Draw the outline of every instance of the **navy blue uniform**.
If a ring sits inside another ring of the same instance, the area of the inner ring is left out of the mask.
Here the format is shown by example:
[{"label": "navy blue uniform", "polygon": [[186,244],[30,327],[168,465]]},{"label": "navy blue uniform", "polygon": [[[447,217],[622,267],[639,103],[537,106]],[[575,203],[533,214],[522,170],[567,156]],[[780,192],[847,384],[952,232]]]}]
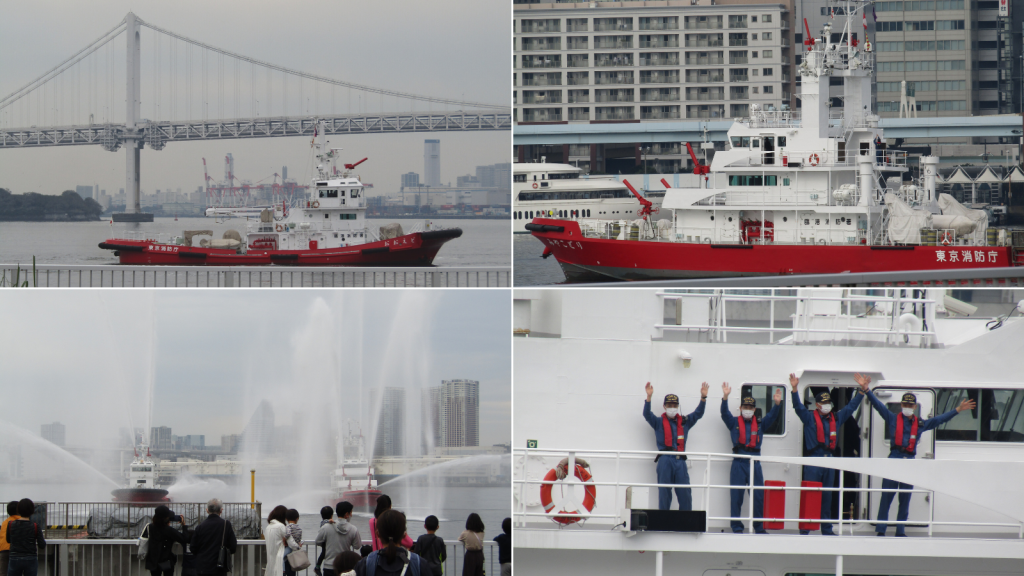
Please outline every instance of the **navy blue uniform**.
[{"label": "navy blue uniform", "polygon": [[[723,398],[721,409],[721,416],[730,433],[735,453],[760,455],[764,430],[771,427],[781,412],[781,404],[775,404],[769,412],[758,424],[755,447],[751,449],[748,445],[739,446],[739,428],[737,418],[732,415],[728,408],[727,400]],[[750,477],[750,460],[745,458],[735,458],[732,462],[730,473],[730,485],[749,487]],[[730,516],[734,519],[730,523],[733,533],[741,533],[743,529],[742,522],[734,518],[740,518],[741,508],[746,489],[731,489],[730,493],[731,507]],[[758,518],[763,517],[763,490],[754,490],[754,517]],[[754,485],[764,487],[764,482],[760,461],[754,461]],[[752,421],[744,419],[747,432],[747,445],[751,440]],[[756,533],[765,533],[762,522],[754,521],[754,528]]]},{"label": "navy blue uniform", "polygon": [[[916,454],[908,453],[902,449],[908,447],[912,428],[912,419],[893,412],[880,400],[870,390],[867,395],[875,409],[888,425],[893,436],[896,432],[897,418],[904,418],[904,425],[902,447],[897,447],[893,441],[888,458],[911,459],[915,458]],[[892,492],[882,492],[877,518],[876,532],[883,535],[888,527],[886,523],[893,498],[896,494]],[[958,413],[955,409],[934,418],[918,420],[918,444],[922,434],[952,419]],[[898,498],[898,504],[897,521],[906,521],[909,515],[909,505],[912,494],[908,492],[900,492]],[[882,489],[900,489],[913,490],[913,485],[883,478]],[[905,524],[898,524],[896,530],[896,536],[905,536]]]},{"label": "navy blue uniform", "polygon": [[[817,437],[817,427],[814,413],[806,408],[801,401],[797,392],[792,391],[792,401],[794,410],[804,424],[804,434],[805,446],[810,452],[808,457],[832,457],[831,451],[827,448],[832,430],[830,428],[830,419],[826,416],[821,418],[824,431],[825,446],[820,446]],[[835,481],[835,470],[830,468],[804,466],[804,480],[821,482],[823,487],[828,488],[833,486]],[[822,534],[833,535],[832,524],[825,521],[831,520],[831,504],[833,495],[833,491],[823,491],[821,501],[821,528]],[[851,402],[841,410],[835,413],[835,423],[838,430],[858,407],[862,399],[862,394],[857,393]],[[801,530],[801,534],[807,534],[809,531]]]},{"label": "navy blue uniform", "polygon": [[[658,460],[657,465],[657,478],[659,484],[689,484],[690,482],[684,456],[678,455],[662,454]],[[663,425],[661,416],[656,416],[652,413],[650,401],[645,401],[643,413],[645,419],[654,430],[658,449],[662,451],[672,451],[674,447],[665,445]],[[686,443],[690,440],[690,430],[699,419],[704,415],[705,401],[700,401],[694,412],[685,417],[684,428],[684,434]],[[678,486],[675,490],[680,510],[692,510],[691,491],[689,487],[682,488]],[[663,487],[659,489],[659,509],[666,510],[670,509],[672,498],[672,488]],[[669,421],[672,439],[677,437],[677,429],[674,417]]]}]

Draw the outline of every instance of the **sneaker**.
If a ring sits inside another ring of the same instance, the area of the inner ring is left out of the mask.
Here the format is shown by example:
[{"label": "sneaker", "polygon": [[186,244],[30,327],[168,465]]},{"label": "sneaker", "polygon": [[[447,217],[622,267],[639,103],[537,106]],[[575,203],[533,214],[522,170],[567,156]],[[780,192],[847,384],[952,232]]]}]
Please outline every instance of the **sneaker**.
[{"label": "sneaker", "polygon": [[801,535],[808,535],[809,533],[809,531],[805,530],[801,530],[799,531]]},{"label": "sneaker", "polygon": [[884,537],[886,534],[883,532],[876,532],[876,536],[880,537]]},{"label": "sneaker", "polygon": [[905,534],[900,533],[896,533],[895,536],[898,537],[907,537],[907,535]]}]

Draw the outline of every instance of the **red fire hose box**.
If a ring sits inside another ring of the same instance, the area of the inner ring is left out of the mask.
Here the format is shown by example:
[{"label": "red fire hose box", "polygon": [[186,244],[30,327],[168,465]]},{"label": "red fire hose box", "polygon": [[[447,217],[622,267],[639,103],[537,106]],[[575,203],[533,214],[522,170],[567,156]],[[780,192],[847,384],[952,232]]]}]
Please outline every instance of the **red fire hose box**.
[{"label": "red fire hose box", "polygon": [[[820,529],[819,522],[821,515],[821,491],[815,491],[805,490],[801,492],[800,503],[799,518],[805,520],[814,520],[814,522],[799,522],[799,529],[813,531]],[[805,488],[822,488],[822,482],[802,481],[801,486]]]},{"label": "red fire hose box", "polygon": [[[786,483],[782,481],[766,480],[764,483],[766,487],[764,497],[764,519],[772,518],[781,519],[778,521],[765,521],[762,526],[767,530],[780,530],[784,528],[784,522],[780,520],[785,518],[785,490],[781,489],[786,486]],[[770,487],[779,487],[780,489],[768,489]]]}]

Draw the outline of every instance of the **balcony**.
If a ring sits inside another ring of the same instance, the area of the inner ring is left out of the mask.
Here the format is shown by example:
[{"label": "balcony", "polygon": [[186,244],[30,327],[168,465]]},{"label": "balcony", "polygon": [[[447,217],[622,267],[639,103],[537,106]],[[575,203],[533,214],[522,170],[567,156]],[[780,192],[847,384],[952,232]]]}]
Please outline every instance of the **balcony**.
[{"label": "balcony", "polygon": [[567,40],[567,50],[584,50],[588,49],[588,39],[584,37],[585,38],[571,38]]},{"label": "balcony", "polygon": [[679,44],[678,39],[657,39],[655,40],[641,40],[639,43],[639,48],[678,48]]},{"label": "balcony", "polygon": [[622,107],[604,108],[598,107],[596,109],[595,116],[597,120],[633,120],[635,117],[634,109],[631,107]]},{"label": "balcony", "polygon": [[[571,121],[589,121],[589,108],[569,108],[569,114],[568,119]],[[589,151],[583,154],[574,154],[580,156],[589,155]],[[571,152],[570,155],[574,155]]]},{"label": "balcony", "polygon": [[746,39],[730,39],[729,42],[729,46],[748,46],[748,40]]},{"label": "balcony", "polygon": [[749,81],[749,76],[745,74],[741,75],[729,75],[730,82],[745,82]]},{"label": "balcony", "polygon": [[538,86],[561,85],[561,79],[559,74],[558,77],[552,78],[544,76],[529,78],[524,75],[522,86]]},{"label": "balcony", "polygon": [[623,73],[616,75],[598,75],[595,79],[595,85],[633,84],[633,73]]},{"label": "balcony", "polygon": [[598,32],[611,31],[633,31],[632,18],[627,19],[595,19],[594,31]]},{"label": "balcony", "polygon": [[661,30],[678,30],[678,20],[671,22],[650,22],[646,23],[641,21],[639,30],[652,30],[656,31]]},{"label": "balcony", "polygon": [[632,95],[620,94],[602,94],[598,93],[595,97],[595,102],[598,103],[614,102],[623,103],[631,103],[635,101]]},{"label": "balcony", "polygon": [[722,23],[719,19],[718,21],[709,21],[699,22],[701,21],[694,22],[686,21],[684,24],[684,30],[722,29],[723,27]]},{"label": "balcony", "polygon": [[609,55],[601,54],[595,54],[595,66],[602,67],[633,66],[633,54],[627,54]]},{"label": "balcony", "polygon": [[522,51],[544,51],[561,50],[561,38],[541,39],[534,39],[524,38],[522,44]]},{"label": "balcony", "polygon": [[707,93],[687,93],[687,101],[719,101],[724,100],[724,94],[720,92],[711,92]]},{"label": "balcony", "polygon": [[717,47],[723,47],[723,39],[705,39],[703,40],[685,40],[685,48],[694,48]]},{"label": "balcony", "polygon": [[675,66],[679,65],[679,59],[677,54],[672,56],[666,56],[645,58],[641,57],[639,62],[640,66]]},{"label": "balcony", "polygon": [[724,82],[724,74],[692,75],[686,74],[686,83],[717,83]]},{"label": "balcony", "polygon": [[526,20],[523,24],[522,33],[559,33],[560,29],[559,20],[555,20],[550,23],[532,23]]},{"label": "balcony", "polygon": [[729,64],[748,64],[748,57],[745,56],[741,57],[732,57],[732,55],[729,59]]},{"label": "balcony", "polygon": [[560,56],[550,56],[548,57],[524,57],[522,63],[522,68],[526,69],[545,68],[561,68],[561,60]]},{"label": "balcony", "polygon": [[673,119],[680,119],[680,114],[679,107],[667,107],[669,110],[659,110],[641,111],[641,119],[650,120]]},{"label": "balcony", "polygon": [[602,37],[595,37],[595,49],[633,49],[632,38],[623,39]]},{"label": "balcony", "polygon": [[781,39],[781,47],[784,48],[788,48],[790,47],[790,43],[788,39],[784,37],[782,38]]},{"label": "balcony", "polygon": [[698,111],[687,111],[687,119],[705,119],[720,118],[724,117],[724,109],[718,109],[720,110],[708,111],[710,110]]},{"label": "balcony", "polygon": [[571,54],[567,60],[567,67],[589,67],[589,59],[588,55],[585,55],[574,57]]},{"label": "balcony", "polygon": [[568,75],[566,85],[588,85],[590,82],[589,77],[589,73],[569,73]]},{"label": "balcony", "polygon": [[561,92],[557,91],[547,93],[538,93],[524,92],[523,99],[523,104],[536,104],[540,105],[561,103]]},{"label": "balcony", "polygon": [[676,102],[681,101],[677,90],[668,93],[664,93],[652,90],[643,90],[641,93],[641,102]]},{"label": "balcony", "polygon": [[570,95],[568,98],[568,104],[589,103],[589,94],[584,94],[582,95]]},{"label": "balcony", "polygon": [[674,84],[679,82],[679,75],[677,71],[670,71],[672,72],[649,73],[647,74],[641,73],[640,80],[640,84],[659,83],[670,83]]},{"label": "balcony", "polygon": [[689,58],[685,59],[685,64],[689,66],[700,65],[720,65],[724,64],[724,58],[720,56],[718,57],[703,57]]}]

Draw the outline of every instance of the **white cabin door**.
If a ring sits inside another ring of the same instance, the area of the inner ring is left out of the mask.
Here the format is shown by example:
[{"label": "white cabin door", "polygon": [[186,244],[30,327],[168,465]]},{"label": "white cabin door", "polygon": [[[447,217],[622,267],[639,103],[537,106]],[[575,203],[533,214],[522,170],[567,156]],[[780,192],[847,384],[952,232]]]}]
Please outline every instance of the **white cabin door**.
[{"label": "white cabin door", "polygon": [[[932,418],[934,414],[934,393],[930,390],[903,388],[882,388],[874,390],[875,395],[893,412],[901,412],[901,399],[904,393],[911,392],[917,397],[917,414],[919,418]],[[882,417],[870,405],[870,447],[865,456],[875,458],[889,458],[892,432]],[[909,520],[927,519],[929,504],[924,494],[914,493],[911,500]],[[917,458],[934,458],[934,431],[929,431],[919,435],[917,447]],[[873,521],[877,516],[881,493],[870,492],[867,499],[868,504],[867,517]],[[889,510],[888,520],[895,521],[898,509],[898,498],[894,498]],[[881,488],[883,478],[873,477],[869,479],[869,488]],[[889,533],[893,532],[894,526],[889,524]],[[864,403],[869,406],[869,402],[865,397]]]}]

